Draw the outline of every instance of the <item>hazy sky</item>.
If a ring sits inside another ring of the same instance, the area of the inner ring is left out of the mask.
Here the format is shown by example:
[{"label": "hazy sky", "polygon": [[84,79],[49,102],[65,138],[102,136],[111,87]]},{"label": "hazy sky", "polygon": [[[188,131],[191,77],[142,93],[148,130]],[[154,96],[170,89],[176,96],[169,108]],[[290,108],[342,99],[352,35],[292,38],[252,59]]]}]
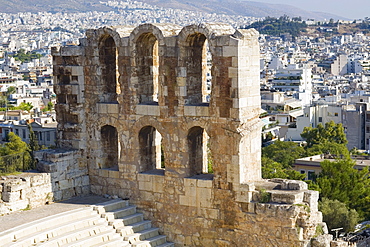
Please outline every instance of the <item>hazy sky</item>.
[{"label": "hazy sky", "polygon": [[362,19],[365,17],[370,17],[370,0],[249,0],[247,1],[263,2],[281,4],[287,4],[303,9],[311,11],[315,11],[326,12],[338,15],[344,17],[352,19]]}]

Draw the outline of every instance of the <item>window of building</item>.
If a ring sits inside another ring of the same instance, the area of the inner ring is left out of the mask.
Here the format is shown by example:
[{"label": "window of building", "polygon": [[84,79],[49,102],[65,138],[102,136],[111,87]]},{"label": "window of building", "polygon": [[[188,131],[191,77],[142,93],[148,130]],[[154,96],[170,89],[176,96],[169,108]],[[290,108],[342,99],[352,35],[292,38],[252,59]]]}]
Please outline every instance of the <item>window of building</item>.
[{"label": "window of building", "polygon": [[141,157],[140,162],[140,170],[143,172],[152,170],[165,168],[164,157],[162,146],[162,136],[154,127],[150,126],[146,126],[140,130],[139,134],[140,156]]},{"label": "window of building", "polygon": [[46,132],[46,140],[49,141],[50,141],[50,132]]},{"label": "window of building", "polygon": [[118,79],[117,70],[117,50],[116,45],[114,40],[111,36],[107,35],[107,36],[102,38],[100,42],[99,49],[99,57],[101,66],[102,80],[100,102],[117,102],[117,77]]},{"label": "window of building", "polygon": [[190,176],[201,174],[204,174],[212,172],[213,168],[209,166],[213,165],[210,161],[210,154],[208,145],[208,141],[209,137],[203,128],[199,127],[194,127],[189,130],[188,137],[188,141],[189,163],[189,168]]},{"label": "window of building", "polygon": [[158,78],[159,80],[159,70],[158,41],[155,35],[151,33],[144,33],[137,39],[136,44],[136,66],[138,78],[138,91],[137,91],[140,104],[150,104],[158,101],[159,85]]},{"label": "window of building", "polygon": [[315,176],[315,172],[311,170],[310,169],[307,173],[307,179],[309,180],[313,180]]},{"label": "window of building", "polygon": [[322,117],[319,117],[318,120],[320,122],[322,122]]},{"label": "window of building", "polygon": [[22,129],[22,138],[25,139],[26,139],[26,130],[24,129]]},{"label": "window of building", "polygon": [[101,167],[99,168],[118,168],[118,135],[117,131],[115,127],[108,125],[106,125],[101,128],[101,148],[102,156]]},{"label": "window of building", "polygon": [[[196,105],[207,104],[210,100],[211,96],[212,84],[212,64],[213,66],[212,57],[208,41],[205,35],[200,33],[195,33],[188,36],[186,40],[185,48],[184,52],[185,56],[182,60],[187,71],[180,77],[185,77],[186,81],[186,91],[185,104],[192,105]],[[226,92],[220,92],[221,96]]]}]

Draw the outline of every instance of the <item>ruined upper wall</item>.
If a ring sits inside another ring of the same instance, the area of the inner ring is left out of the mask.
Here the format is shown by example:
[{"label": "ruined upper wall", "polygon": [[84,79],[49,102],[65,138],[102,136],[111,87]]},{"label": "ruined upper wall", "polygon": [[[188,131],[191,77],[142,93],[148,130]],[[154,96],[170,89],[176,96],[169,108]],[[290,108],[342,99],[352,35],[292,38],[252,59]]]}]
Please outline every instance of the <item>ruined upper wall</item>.
[{"label": "ruined upper wall", "polygon": [[[135,27],[100,28],[86,31],[86,38],[81,40],[81,45],[77,47],[63,47],[52,51],[54,59],[55,90],[57,94],[57,102],[56,109],[58,114],[59,142],[60,147],[71,147],[79,149],[91,148],[95,149],[99,147],[100,135],[96,132],[106,125],[112,126],[118,130],[122,128],[126,129],[134,127],[137,131],[149,124],[162,133],[177,127],[165,127],[164,123],[171,123],[178,126],[188,123],[181,131],[186,136],[192,127],[201,127],[210,137],[210,143],[215,143],[221,136],[233,134],[237,136],[236,141],[230,140],[227,157],[235,163],[230,169],[237,176],[229,177],[229,182],[240,182],[260,179],[259,119],[260,107],[259,82],[259,60],[258,33],[254,30],[236,30],[225,24],[203,24],[181,27],[171,24],[145,24]],[[216,145],[210,147],[215,155],[224,155],[225,150],[220,150]],[[136,126],[129,127],[129,119],[136,119]],[[185,176],[189,167],[179,172]],[[124,157],[117,159],[127,164]],[[187,161],[179,160],[178,166]],[[119,148],[123,157],[122,144]],[[96,167],[100,161],[94,160]]]},{"label": "ruined upper wall", "polygon": [[79,47],[64,47],[53,50],[54,63],[55,91],[57,95],[58,144],[62,147],[72,147],[81,151],[80,167],[88,167],[91,191],[96,194],[109,194],[131,199],[177,246],[310,246],[310,240],[315,234],[316,227],[322,223],[321,214],[317,209],[318,193],[307,190],[305,182],[263,182],[261,178],[261,138],[259,80],[259,57],[258,34],[255,30],[236,30],[225,24],[202,24],[183,27],[170,24],[144,24],[136,27],[107,27],[87,31]]}]

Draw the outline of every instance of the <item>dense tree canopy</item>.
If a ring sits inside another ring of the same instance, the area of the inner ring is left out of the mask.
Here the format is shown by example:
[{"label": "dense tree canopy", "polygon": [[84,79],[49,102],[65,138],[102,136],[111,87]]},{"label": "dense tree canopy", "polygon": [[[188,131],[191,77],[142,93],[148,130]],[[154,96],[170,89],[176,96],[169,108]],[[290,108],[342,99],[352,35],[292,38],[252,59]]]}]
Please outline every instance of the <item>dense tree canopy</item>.
[{"label": "dense tree canopy", "polygon": [[275,36],[279,36],[285,33],[288,33],[294,37],[298,37],[301,33],[305,31],[306,26],[307,27],[306,23],[301,21],[301,18],[293,18],[291,19],[287,16],[282,16],[278,18],[272,17],[266,17],[264,20],[255,22],[248,26],[247,28],[254,28],[263,34],[271,35]]},{"label": "dense tree canopy", "polygon": [[280,141],[278,140],[272,144],[262,149],[262,156],[265,157],[269,158],[278,163],[282,164],[283,168],[289,168],[294,163],[295,159],[297,159],[305,156],[305,151],[303,147],[302,147],[298,144],[294,142],[290,142]]},{"label": "dense tree canopy", "polygon": [[315,145],[331,143],[343,144],[347,144],[347,141],[346,136],[344,132],[344,129],[341,123],[335,124],[335,122],[334,121],[330,121],[325,124],[325,126],[321,125],[323,124],[318,124],[317,128],[308,127],[304,127],[304,129],[302,133],[301,132],[301,137],[304,138],[307,143],[307,148],[311,148]]},{"label": "dense tree canopy", "polygon": [[8,135],[9,142],[6,142],[0,149],[0,153],[2,156],[7,155],[21,153],[28,151],[27,144],[21,140],[21,138],[14,133],[12,132],[11,131]]},{"label": "dense tree canopy", "polygon": [[282,164],[271,159],[266,157],[262,157],[262,177],[266,179],[276,178],[280,178],[296,180],[302,180],[306,177],[305,174],[302,174],[296,171],[289,167],[288,168],[284,168]]},{"label": "dense tree canopy", "polygon": [[320,188],[320,196],[333,200],[337,200],[346,204],[345,205],[352,209],[356,209],[360,216],[370,220],[370,181],[369,176],[370,174],[368,168],[360,170],[354,168],[355,162],[350,159],[339,159],[332,162],[327,160],[321,163],[322,170],[315,182]]},{"label": "dense tree canopy", "polygon": [[323,198],[319,203],[319,209],[323,214],[323,221],[326,222],[329,230],[343,227],[345,232],[349,232],[354,230],[354,228],[359,220],[359,216],[355,209],[348,209],[345,204],[337,200],[331,200],[327,198]]}]

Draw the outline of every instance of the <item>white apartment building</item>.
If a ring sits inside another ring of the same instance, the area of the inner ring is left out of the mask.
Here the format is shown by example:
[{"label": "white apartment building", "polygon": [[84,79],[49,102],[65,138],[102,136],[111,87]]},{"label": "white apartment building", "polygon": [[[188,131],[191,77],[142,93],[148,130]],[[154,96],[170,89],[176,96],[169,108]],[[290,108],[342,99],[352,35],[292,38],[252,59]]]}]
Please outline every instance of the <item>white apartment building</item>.
[{"label": "white apartment building", "polygon": [[289,92],[297,99],[302,100],[302,106],[310,105],[312,100],[312,74],[311,69],[306,65],[289,64],[286,68],[278,69],[275,75],[275,77],[272,81],[272,88],[278,91],[285,92]]}]

